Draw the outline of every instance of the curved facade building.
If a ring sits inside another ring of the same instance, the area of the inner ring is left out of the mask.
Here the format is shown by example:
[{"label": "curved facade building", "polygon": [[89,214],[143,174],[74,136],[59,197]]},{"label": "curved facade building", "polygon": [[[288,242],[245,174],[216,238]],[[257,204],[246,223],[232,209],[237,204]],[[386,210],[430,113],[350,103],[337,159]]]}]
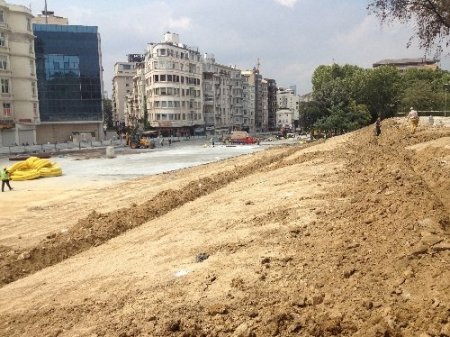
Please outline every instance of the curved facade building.
[{"label": "curved facade building", "polygon": [[0,105],[0,146],[7,146],[17,144],[31,144],[36,143],[36,126],[39,122],[39,116],[34,45],[34,38],[31,21],[33,16],[29,8],[23,6],[7,4],[4,0],[0,0],[0,84],[1,88]]},{"label": "curved facade building", "polygon": [[163,42],[150,44],[145,61],[145,78],[148,119],[151,126],[159,129],[164,134],[181,135],[199,133],[204,131],[204,122],[202,102],[202,66],[200,53],[196,50],[179,43],[178,35],[174,33],[165,33]]}]

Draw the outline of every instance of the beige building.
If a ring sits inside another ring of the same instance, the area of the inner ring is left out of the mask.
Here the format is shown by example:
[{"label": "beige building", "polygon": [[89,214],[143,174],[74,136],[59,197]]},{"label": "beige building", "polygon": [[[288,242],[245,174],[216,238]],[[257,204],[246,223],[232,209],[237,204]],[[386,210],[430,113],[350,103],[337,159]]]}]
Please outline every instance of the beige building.
[{"label": "beige building", "polygon": [[404,71],[408,69],[422,69],[435,70],[439,68],[438,64],[439,60],[431,60],[424,58],[405,58],[401,59],[385,59],[377,62],[373,64],[373,69],[382,66],[391,66],[395,67],[401,71]]},{"label": "beige building", "polygon": [[36,143],[36,126],[39,122],[39,116],[34,46],[34,36],[32,30],[32,14],[29,8],[17,5],[12,5],[0,0],[0,84],[1,88],[0,105],[0,146],[8,146],[16,144],[31,144]]},{"label": "beige building", "polygon": [[114,67],[114,73],[112,81],[112,98],[113,120],[116,126],[122,126],[126,125],[125,121],[127,113],[126,111],[127,105],[127,96],[132,94],[133,86],[133,79],[136,74],[136,66],[137,62],[132,60],[132,58],[130,62],[130,55],[128,62],[117,62]]},{"label": "beige building", "polygon": [[240,69],[223,65],[216,63],[213,55],[204,54],[203,58],[203,109],[206,129],[207,133],[219,135],[228,133],[232,130],[244,130],[243,100],[243,80]]},{"label": "beige building", "polygon": [[33,23],[42,24],[50,24],[63,25],[67,25],[70,23],[69,22],[68,18],[61,17],[59,16],[55,16],[53,11],[44,11],[46,10],[42,11],[42,14],[38,14],[37,16],[33,18]]}]

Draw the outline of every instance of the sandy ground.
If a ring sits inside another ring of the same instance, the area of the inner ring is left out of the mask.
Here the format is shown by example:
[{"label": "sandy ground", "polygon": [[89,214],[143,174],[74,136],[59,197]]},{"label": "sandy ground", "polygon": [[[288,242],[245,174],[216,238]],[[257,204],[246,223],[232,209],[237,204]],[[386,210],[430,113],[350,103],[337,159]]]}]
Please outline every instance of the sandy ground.
[{"label": "sandy ground", "polygon": [[0,336],[356,336],[450,336],[450,128],[443,126],[429,127],[423,122],[413,136],[402,120],[383,121],[382,135],[376,140],[372,127],[314,144],[280,147],[210,164],[120,183],[100,182],[88,185],[45,184],[42,180],[29,199],[12,192],[1,206],[9,221],[2,221],[0,240]]}]

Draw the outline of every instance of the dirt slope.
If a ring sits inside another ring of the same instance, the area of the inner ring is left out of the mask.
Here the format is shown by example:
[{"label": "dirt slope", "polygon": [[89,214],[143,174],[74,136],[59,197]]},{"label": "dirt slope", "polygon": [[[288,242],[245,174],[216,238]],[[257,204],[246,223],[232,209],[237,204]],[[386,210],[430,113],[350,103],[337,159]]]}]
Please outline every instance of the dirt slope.
[{"label": "dirt slope", "polygon": [[[47,237],[20,247],[3,246],[0,258],[0,336],[422,336],[450,336],[450,129],[422,127],[412,136],[400,120],[383,122],[383,133],[379,139],[374,139],[372,127],[312,146],[286,147],[189,170],[139,180],[138,184],[123,185],[95,191],[96,195],[107,194],[107,204],[78,202],[68,216],[69,228],[61,232],[58,225],[47,226]],[[61,211],[44,207],[43,212],[50,220],[53,212],[63,219]],[[118,209],[110,204],[116,200]]]}]

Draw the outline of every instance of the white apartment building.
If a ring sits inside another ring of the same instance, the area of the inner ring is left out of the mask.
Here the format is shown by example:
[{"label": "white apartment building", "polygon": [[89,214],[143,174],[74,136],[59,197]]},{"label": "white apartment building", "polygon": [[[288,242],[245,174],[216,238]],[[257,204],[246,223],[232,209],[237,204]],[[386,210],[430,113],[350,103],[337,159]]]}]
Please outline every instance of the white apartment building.
[{"label": "white apartment building", "polygon": [[0,146],[7,146],[17,144],[31,144],[36,143],[36,126],[39,122],[39,116],[34,45],[34,37],[32,29],[32,14],[29,8],[22,6],[9,4],[4,1],[0,0],[0,84],[1,88],[0,105]]},{"label": "white apartment building", "polygon": [[202,57],[196,48],[192,48],[180,43],[178,34],[167,32],[162,42],[149,44],[145,60],[145,82],[147,102],[148,119],[151,126],[159,129],[164,135],[180,135],[204,132],[203,99],[202,80]]},{"label": "white apartment building", "polygon": [[300,96],[296,95],[294,89],[279,88],[277,92],[278,109],[281,110],[287,109],[293,112],[293,119],[295,120],[299,120],[299,110]]},{"label": "white apartment building", "polygon": [[280,129],[284,127],[290,129],[294,127],[294,112],[288,109],[281,109],[276,112],[276,124],[278,129]]},{"label": "white apartment building", "polygon": [[127,95],[131,94],[133,85],[133,78],[136,74],[136,66],[137,62],[117,62],[114,67],[114,73],[112,81],[112,98],[113,120],[117,128],[125,125],[126,113],[125,111],[126,107]]}]

